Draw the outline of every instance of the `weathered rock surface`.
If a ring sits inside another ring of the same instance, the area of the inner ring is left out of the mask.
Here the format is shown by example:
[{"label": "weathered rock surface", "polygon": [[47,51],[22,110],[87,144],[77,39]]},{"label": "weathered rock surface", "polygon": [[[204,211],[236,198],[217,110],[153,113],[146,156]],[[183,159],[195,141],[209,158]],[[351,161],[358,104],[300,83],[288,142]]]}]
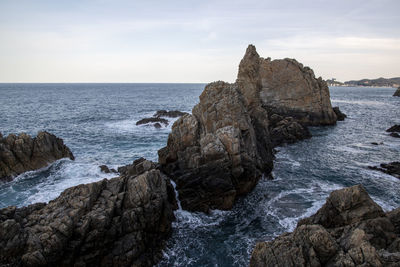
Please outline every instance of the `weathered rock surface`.
[{"label": "weathered rock surface", "polygon": [[177,110],[168,111],[166,110],[159,110],[152,116],[155,117],[164,117],[175,118],[180,117],[189,113],[179,111]]},{"label": "weathered rock surface", "polygon": [[394,96],[400,97],[400,88],[399,86],[393,95]]},{"label": "weathered rock surface", "polygon": [[33,138],[27,134],[23,133],[19,134],[20,135],[11,134],[4,138],[0,134],[0,180],[10,180],[14,177],[24,172],[39,169],[46,166],[50,163],[62,158],[69,158],[74,161],[74,156],[68,147],[64,144],[62,139],[58,138],[54,135],[47,132],[39,132],[37,136]]},{"label": "weathered rock surface", "polygon": [[[254,46],[250,45],[240,64],[238,77],[236,83],[232,84],[217,82],[207,85],[200,97],[200,103],[194,107],[191,114],[186,114],[176,121],[169,136],[167,146],[159,150],[159,161],[162,170],[176,182],[180,200],[184,209],[202,211],[206,212],[210,209],[230,209],[237,197],[251,191],[263,174],[269,176],[273,166],[273,146],[310,137],[305,125],[327,125],[336,123],[336,116],[330,103],[328,87],[322,79],[316,79],[311,69],[305,68],[295,60],[272,60],[259,57]],[[269,117],[272,113],[283,117],[275,124],[270,124]]]},{"label": "weathered rock surface", "polygon": [[334,111],[337,117],[337,120],[340,121],[344,121],[345,118],[347,118],[347,115],[341,112],[339,108],[340,107],[333,107],[333,111]]},{"label": "weathered rock surface", "polygon": [[140,125],[153,123],[153,126],[157,127],[155,128],[160,128],[156,126],[155,125],[157,124],[161,126],[160,123],[164,124],[164,126],[168,126],[168,120],[161,118],[156,117],[152,117],[150,118],[144,118],[136,122],[136,125]]},{"label": "weathered rock surface", "polygon": [[272,114],[278,114],[285,116],[292,117],[302,123],[308,125],[331,125],[336,123],[337,118],[330,101],[329,89],[325,81],[320,78],[316,79],[314,73],[309,67],[305,67],[294,59],[271,60],[270,58],[265,59],[259,56],[254,46],[250,45],[247,49],[246,53],[239,66],[239,72],[236,82],[246,101],[248,106],[257,107],[261,106]]},{"label": "weathered rock surface", "polygon": [[251,257],[250,266],[382,266],[400,266],[400,208],[385,214],[381,208],[370,198],[362,186],[358,185],[340,190],[333,191],[322,208],[314,215],[300,221],[293,233],[285,233],[272,241],[258,243],[255,247]]},{"label": "weathered rock surface", "polygon": [[293,143],[304,139],[311,138],[311,134],[308,129],[308,128],[303,125],[291,117],[283,117],[274,113],[270,118],[270,128],[269,126],[270,131],[271,139],[273,146],[278,146],[285,143]]},{"label": "weathered rock surface", "polygon": [[[22,208],[10,207],[0,210],[0,262],[2,266],[152,266],[162,255],[161,251],[165,240],[170,234],[173,217],[174,198],[172,186],[166,176],[161,174],[157,169],[151,168],[133,175],[129,173],[116,178],[77,186],[67,189],[56,199],[47,204],[39,203]],[[134,169],[139,170],[134,166],[130,166]]]},{"label": "weathered rock surface", "polygon": [[391,162],[387,164],[384,163],[380,164],[380,167],[374,166],[368,166],[369,169],[376,170],[386,173],[400,179],[400,162]]}]

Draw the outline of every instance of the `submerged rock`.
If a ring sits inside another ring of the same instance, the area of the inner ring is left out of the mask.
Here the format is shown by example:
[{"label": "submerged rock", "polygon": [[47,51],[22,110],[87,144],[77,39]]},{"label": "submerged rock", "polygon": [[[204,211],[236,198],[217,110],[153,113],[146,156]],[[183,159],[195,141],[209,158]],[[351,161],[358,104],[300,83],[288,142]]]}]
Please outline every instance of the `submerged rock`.
[{"label": "submerged rock", "polygon": [[324,206],[314,215],[299,222],[294,232],[283,234],[272,241],[258,243],[253,250],[249,266],[380,266],[398,266],[400,262],[400,208],[385,214],[381,208],[370,198],[362,186],[358,185],[340,190],[333,191],[328,198]]},{"label": "submerged rock", "polygon": [[394,132],[390,133],[390,136],[397,138],[400,138],[400,134],[396,133],[397,132]]},{"label": "submerged rock", "polygon": [[345,118],[347,118],[347,115],[341,112],[339,108],[340,107],[333,107],[333,109],[337,117],[337,120],[340,121],[344,121]]},{"label": "submerged rock", "polygon": [[166,238],[170,235],[173,217],[173,197],[169,192],[171,187],[169,180],[156,169],[150,169],[133,175],[129,173],[110,180],[105,179],[98,182],[80,185],[67,189],[57,198],[48,204],[40,203],[21,208],[11,207],[0,210],[0,263],[5,266],[153,266],[162,256],[162,249]]},{"label": "submerged rock", "polygon": [[179,111],[177,110],[168,111],[164,110],[159,110],[152,116],[155,117],[164,117],[175,118],[180,117],[189,113]]},{"label": "submerged rock", "polygon": [[386,132],[400,132],[400,125],[393,125],[393,126],[386,130]]},{"label": "submerged rock", "polygon": [[376,170],[386,173],[400,179],[400,162],[393,162],[386,164],[384,163],[380,164],[380,167],[374,166],[368,166],[369,169]]},{"label": "submerged rock", "polygon": [[400,88],[399,86],[393,95],[394,96],[400,97]]},{"label": "submerged rock", "polygon": [[74,161],[74,156],[68,147],[64,143],[62,139],[58,138],[54,135],[47,132],[39,132],[37,136],[33,138],[27,134],[23,133],[19,134],[20,135],[11,134],[4,138],[0,136],[0,180],[10,180],[14,177],[24,172],[39,169],[61,158],[69,158]]},{"label": "submerged rock", "polygon": [[[140,120],[136,122],[136,125],[140,125],[152,123],[156,123],[156,124],[160,125],[160,123],[164,124],[164,126],[168,126],[168,120],[162,118],[152,117],[150,118],[145,118]],[[155,124],[153,125],[157,128],[155,125]]]},{"label": "submerged rock", "polygon": [[[304,67],[296,61],[287,59],[273,61],[259,57],[254,46],[250,45],[240,64],[238,78],[234,85],[219,81],[207,85],[200,97],[200,103],[194,107],[191,114],[184,115],[175,122],[169,136],[167,146],[158,151],[161,169],[176,182],[182,207],[189,210],[206,212],[210,209],[230,209],[237,197],[251,191],[263,174],[269,176],[273,166],[273,147],[284,142],[291,142],[311,136],[304,125],[327,125],[336,123],[336,116],[332,108],[329,97],[329,88],[321,78],[316,79],[311,69]],[[269,117],[272,113],[282,116],[281,124],[270,124]]]}]

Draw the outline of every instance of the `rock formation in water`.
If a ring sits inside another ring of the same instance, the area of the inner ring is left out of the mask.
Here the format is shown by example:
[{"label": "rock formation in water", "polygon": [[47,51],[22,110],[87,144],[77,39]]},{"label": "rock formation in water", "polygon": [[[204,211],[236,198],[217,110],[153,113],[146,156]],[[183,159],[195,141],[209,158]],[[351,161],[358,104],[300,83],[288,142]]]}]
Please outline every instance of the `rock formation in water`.
[{"label": "rock formation in water", "polygon": [[369,169],[376,170],[386,173],[400,179],[400,162],[391,162],[386,164],[384,163],[380,164],[380,167],[374,166],[368,166]]},{"label": "rock formation in water", "polygon": [[[160,123],[164,124],[164,126],[168,126],[168,120],[162,118],[156,117],[152,117],[150,118],[144,118],[136,122],[136,125],[140,125],[154,123],[153,126],[156,124],[160,125],[161,127]],[[157,128],[159,127],[154,126]]]},{"label": "rock formation in water", "polygon": [[359,185],[339,190],[333,191],[322,208],[314,215],[299,222],[294,232],[283,234],[271,242],[261,242],[256,245],[251,256],[250,266],[374,266],[400,266],[400,208],[385,214],[382,210],[368,195],[363,186]]},{"label": "rock formation in water", "polygon": [[[263,59],[257,53],[254,46],[250,45],[240,64],[236,83],[215,82],[207,85],[200,97],[200,103],[194,107],[191,114],[186,114],[176,121],[169,136],[167,146],[159,150],[159,162],[163,171],[176,182],[180,200],[184,209],[206,212],[210,209],[230,209],[238,196],[249,193],[263,175],[269,176],[273,166],[273,147],[283,143],[290,143],[310,136],[305,125],[326,125],[335,124],[337,119],[330,102],[328,85],[320,78],[316,79],[312,70],[291,59],[277,60]],[[276,123],[270,123],[274,114]]]},{"label": "rock formation in water", "polygon": [[393,95],[394,96],[400,97],[400,88],[399,86]]},{"label": "rock formation in water", "polygon": [[36,138],[34,138],[24,133],[18,134],[20,135],[11,134],[3,138],[0,133],[0,180],[10,180],[14,177],[24,172],[38,169],[46,166],[50,163],[62,158],[69,158],[74,161],[74,156],[68,147],[64,144],[62,139],[58,138],[54,135],[47,132],[39,132]]},{"label": "rock formation in water", "polygon": [[[116,178],[73,187],[66,190],[57,198],[47,204],[39,203],[22,208],[10,207],[0,210],[0,264],[6,266],[152,266],[162,255],[164,240],[170,235],[175,195],[168,178],[155,168],[146,168],[141,172],[137,172],[133,175],[130,171]],[[146,166],[153,166],[150,162],[146,161]],[[137,166],[129,166],[137,171]]]},{"label": "rock formation in water", "polygon": [[334,111],[337,117],[337,120],[340,121],[344,121],[345,118],[347,118],[347,115],[342,112],[341,111],[339,108],[340,107],[333,107],[333,111]]}]

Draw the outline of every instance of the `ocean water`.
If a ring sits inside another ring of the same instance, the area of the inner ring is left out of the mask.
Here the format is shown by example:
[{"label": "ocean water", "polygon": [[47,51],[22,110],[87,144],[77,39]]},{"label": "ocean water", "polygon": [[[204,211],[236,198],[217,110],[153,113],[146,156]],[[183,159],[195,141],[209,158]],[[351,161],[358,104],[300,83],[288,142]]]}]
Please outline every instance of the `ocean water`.
[{"label": "ocean water", "polygon": [[[231,211],[212,211],[209,215],[178,210],[174,213],[177,219],[173,224],[173,233],[164,251],[164,257],[158,266],[247,266],[254,246],[257,241],[271,240],[281,233],[293,230],[299,219],[314,214],[324,203],[331,190],[362,183],[374,200],[387,211],[400,206],[400,180],[388,175],[367,169],[367,166],[398,160],[400,155],[400,140],[390,136],[384,131],[395,123],[400,124],[400,98],[392,97],[394,88],[331,87],[331,99],[334,106],[338,106],[349,117],[343,122],[338,122],[336,126],[310,128],[313,138],[278,148],[274,165],[273,180],[262,180],[250,194],[240,199]],[[189,111],[197,102],[205,84],[0,84],[0,130],[3,134],[25,132],[34,135],[40,130],[47,130],[63,138],[76,157],[75,161],[61,160],[46,168],[21,175],[11,182],[0,185],[0,208],[10,205],[20,206],[38,202],[48,201],[56,197],[67,187],[111,177],[100,172],[98,166],[104,164],[113,167],[127,164],[142,156],[157,161],[157,150],[165,145],[171,125],[161,129],[145,126],[135,126],[136,121],[152,114],[159,109]],[[370,142],[384,143],[377,146]]]}]

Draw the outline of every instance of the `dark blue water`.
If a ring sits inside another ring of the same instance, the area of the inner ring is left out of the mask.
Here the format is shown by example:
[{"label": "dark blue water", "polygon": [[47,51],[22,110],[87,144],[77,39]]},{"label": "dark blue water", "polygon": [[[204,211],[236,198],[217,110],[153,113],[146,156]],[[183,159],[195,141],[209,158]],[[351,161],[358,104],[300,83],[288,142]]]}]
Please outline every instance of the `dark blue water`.
[{"label": "dark blue water", "polygon": [[[369,170],[367,166],[400,159],[400,140],[389,136],[384,130],[396,123],[400,124],[400,98],[392,97],[394,88],[334,88],[330,90],[332,102],[349,116],[346,120],[331,127],[316,127],[311,129],[314,138],[288,146],[278,148],[273,175],[275,180],[262,180],[249,195],[239,200],[232,211],[215,211],[208,215],[177,210],[173,234],[167,245],[160,266],[247,266],[252,248],[257,241],[270,240],[283,232],[293,230],[299,218],[311,215],[322,206],[327,196],[332,190],[360,183],[364,185],[372,197],[387,211],[400,205],[400,180],[385,174]],[[197,102],[204,85],[198,84],[71,84],[19,85],[0,84],[0,131],[4,134],[23,131],[35,135],[38,130],[47,130],[63,138],[76,156],[76,161],[62,160],[45,169],[21,175],[14,181],[0,186],[0,208],[9,205],[24,205],[39,201],[47,201],[55,197],[64,189],[73,185],[95,181],[108,176],[99,172],[98,164],[107,164],[112,167],[129,163],[142,155],[156,161],[158,149],[165,145],[170,126],[160,130],[144,126],[136,126],[135,122],[140,118],[151,115],[158,109],[176,109],[188,112]],[[376,147],[370,142],[384,143]]]}]

